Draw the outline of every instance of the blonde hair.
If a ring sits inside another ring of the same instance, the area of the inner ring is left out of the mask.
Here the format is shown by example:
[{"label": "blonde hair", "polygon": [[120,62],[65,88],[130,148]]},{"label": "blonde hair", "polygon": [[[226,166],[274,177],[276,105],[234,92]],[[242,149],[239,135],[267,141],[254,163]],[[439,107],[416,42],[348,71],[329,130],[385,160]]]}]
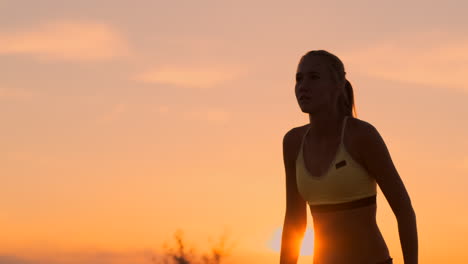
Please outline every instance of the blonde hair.
[{"label": "blonde hair", "polygon": [[[345,82],[345,86],[344,93],[340,93],[337,104],[338,106],[338,110],[345,115],[350,116],[357,117],[356,109],[355,106],[353,88],[350,82],[346,79],[344,65],[340,59],[335,55],[325,50],[313,50],[308,52],[301,58],[301,62],[307,57],[314,55],[315,56],[325,56],[329,63],[329,67],[331,75],[334,81],[338,84]],[[352,113],[354,109],[354,114]]]}]

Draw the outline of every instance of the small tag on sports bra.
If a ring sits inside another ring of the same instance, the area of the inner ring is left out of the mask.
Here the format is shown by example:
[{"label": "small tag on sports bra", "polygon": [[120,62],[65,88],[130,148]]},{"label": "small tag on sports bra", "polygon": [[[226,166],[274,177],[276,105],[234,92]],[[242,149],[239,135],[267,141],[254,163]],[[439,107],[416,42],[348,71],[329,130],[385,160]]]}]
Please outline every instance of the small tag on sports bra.
[{"label": "small tag on sports bra", "polygon": [[341,161],[335,165],[336,169],[338,169],[344,166],[346,166],[347,162],[346,164],[346,160],[343,160]]}]

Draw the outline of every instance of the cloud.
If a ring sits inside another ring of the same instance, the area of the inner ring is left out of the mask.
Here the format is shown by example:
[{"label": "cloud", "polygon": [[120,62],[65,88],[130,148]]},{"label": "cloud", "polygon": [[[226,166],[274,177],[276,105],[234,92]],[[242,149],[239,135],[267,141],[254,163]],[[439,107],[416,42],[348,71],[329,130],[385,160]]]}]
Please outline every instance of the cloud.
[{"label": "cloud", "polygon": [[31,91],[23,90],[25,89],[15,88],[8,88],[0,87],[0,100],[27,100],[31,99],[34,95]]},{"label": "cloud", "polygon": [[239,76],[240,71],[233,68],[213,67],[163,67],[155,69],[151,69],[137,75],[132,78],[134,80],[149,83],[155,83],[176,85],[194,88],[212,88],[221,83],[227,81],[232,80]]},{"label": "cloud", "polygon": [[22,54],[31,55],[41,59],[51,60],[87,61],[92,60],[104,60],[127,55],[129,51],[126,43],[119,33],[110,26],[102,23],[79,21],[56,21],[42,24],[35,27],[5,33],[0,33],[0,54]]},{"label": "cloud", "polygon": [[468,171],[468,156],[466,156],[460,161],[456,163],[461,164],[461,168],[467,171]]},{"label": "cloud", "polygon": [[205,121],[217,123],[225,123],[229,118],[229,113],[226,111],[222,109],[213,108],[209,107],[204,107],[206,108],[202,108],[191,110],[190,112],[186,112],[185,115],[188,118],[192,120],[201,121]]},{"label": "cloud", "polygon": [[392,39],[387,39],[375,45],[364,47],[363,49],[343,54],[344,64],[351,76],[353,71],[388,80],[392,80],[461,90],[468,92],[468,85],[466,81],[466,75],[468,72],[468,38],[463,36],[458,36],[440,31],[433,31],[399,36]]},{"label": "cloud", "polygon": [[146,109],[151,112],[156,114],[160,117],[167,117],[171,118],[176,119],[182,118],[187,120],[199,122],[199,121],[211,123],[216,123],[220,124],[225,123],[232,117],[229,112],[221,108],[212,107],[206,106],[196,106],[189,108],[176,108],[172,106],[168,105],[161,105],[153,106],[149,105]]},{"label": "cloud", "polygon": [[165,114],[169,112],[169,107],[167,106],[159,106],[157,110],[159,112],[157,113]]},{"label": "cloud", "polygon": [[152,112],[156,112],[156,113],[161,115],[165,115],[169,113],[170,109],[168,105],[161,105],[154,107],[150,107],[150,109]]},{"label": "cloud", "polygon": [[97,117],[96,121],[101,124],[115,121],[120,118],[122,114],[128,111],[128,107],[129,105],[125,103],[119,103],[114,105],[113,105],[108,111]]}]

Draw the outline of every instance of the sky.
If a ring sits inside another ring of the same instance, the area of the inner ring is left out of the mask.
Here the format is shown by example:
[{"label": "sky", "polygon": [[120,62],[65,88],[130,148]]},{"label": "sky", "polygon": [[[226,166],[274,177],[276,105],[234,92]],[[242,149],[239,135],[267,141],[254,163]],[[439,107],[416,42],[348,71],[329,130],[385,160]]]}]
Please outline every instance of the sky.
[{"label": "sky", "polygon": [[[208,251],[223,234],[233,246],[225,263],[279,263],[279,252],[274,248],[285,214],[285,176],[282,155],[282,140],[285,132],[309,122],[308,115],[300,110],[294,94],[295,72],[300,56],[311,50],[324,49],[338,56],[344,63],[348,78],[354,89],[357,117],[374,125],[383,137],[411,199],[417,218],[420,263],[465,263],[468,256],[464,239],[467,235],[468,136],[468,22],[466,1],[255,1],[89,1],[45,1],[0,0],[0,118],[2,135],[0,139],[0,264],[82,264],[150,263],[151,254],[162,254],[164,245],[174,243],[174,234],[182,229],[186,242],[200,252]],[[377,198],[377,222],[396,264],[403,262],[396,218],[379,188]],[[298,263],[312,263],[311,253],[304,253]],[[312,227],[311,215],[307,224]]]}]

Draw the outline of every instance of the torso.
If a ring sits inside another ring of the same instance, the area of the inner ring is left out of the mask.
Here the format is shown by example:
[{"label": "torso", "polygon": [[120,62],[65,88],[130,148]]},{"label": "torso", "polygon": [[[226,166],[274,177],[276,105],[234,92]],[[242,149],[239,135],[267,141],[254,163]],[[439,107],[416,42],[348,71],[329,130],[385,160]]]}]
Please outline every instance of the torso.
[{"label": "torso", "polygon": [[[314,241],[314,264],[325,264],[338,263],[357,264],[376,263],[387,259],[390,255],[386,244],[381,234],[376,222],[376,204],[366,206],[352,209],[329,212],[312,212],[315,238]],[[322,140],[322,142],[314,142],[313,138],[307,137],[307,143],[304,147],[304,160],[306,168],[312,176],[323,176],[334,158],[338,147],[340,143],[340,134],[338,133],[328,140]],[[361,120],[348,117],[343,142],[344,146],[353,159],[364,167],[366,166],[359,154],[361,151],[365,151],[365,146],[359,145],[356,136],[358,132]],[[297,128],[295,144],[297,150],[295,159],[299,151],[301,141],[308,127],[308,125]]]}]

